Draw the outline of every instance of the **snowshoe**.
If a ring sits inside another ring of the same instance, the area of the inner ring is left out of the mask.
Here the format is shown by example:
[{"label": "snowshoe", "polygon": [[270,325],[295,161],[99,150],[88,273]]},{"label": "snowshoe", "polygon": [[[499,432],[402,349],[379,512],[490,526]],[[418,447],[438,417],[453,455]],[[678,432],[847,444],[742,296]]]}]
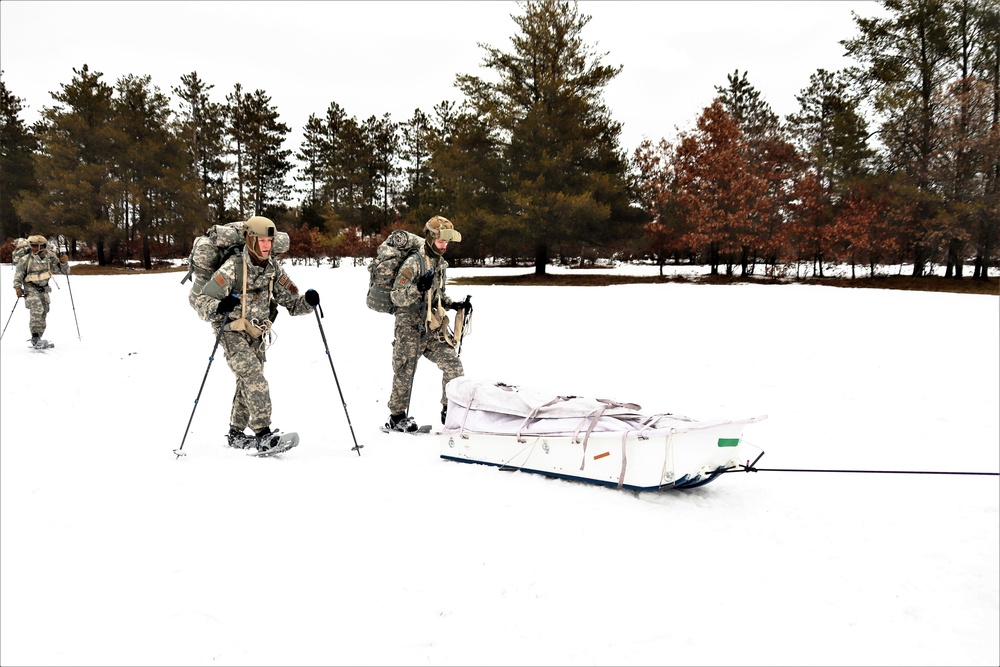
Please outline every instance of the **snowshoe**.
[{"label": "snowshoe", "polygon": [[29,348],[31,349],[42,350],[52,348],[54,347],[54,343],[41,338],[37,335],[32,337],[29,341]]},{"label": "snowshoe", "polygon": [[402,413],[390,415],[389,421],[380,428],[383,433],[398,432],[412,434],[418,434],[427,433],[431,430],[431,425],[418,425],[413,418]]},{"label": "snowshoe", "polygon": [[260,457],[269,457],[283,453],[298,445],[299,441],[299,437],[297,433],[281,433],[276,429],[261,436],[256,436],[257,442],[256,447],[247,453],[251,456]]}]

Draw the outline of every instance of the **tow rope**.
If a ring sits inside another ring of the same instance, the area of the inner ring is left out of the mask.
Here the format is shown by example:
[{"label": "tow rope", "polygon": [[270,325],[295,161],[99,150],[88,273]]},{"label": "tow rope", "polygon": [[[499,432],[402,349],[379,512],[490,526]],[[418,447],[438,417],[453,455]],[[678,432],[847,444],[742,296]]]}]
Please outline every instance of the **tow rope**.
[{"label": "tow rope", "polygon": [[782,468],[758,468],[754,466],[763,455],[763,451],[753,462],[748,462],[737,467],[724,469],[723,473],[742,472],[808,472],[831,473],[894,474],[917,474],[940,475],[967,475],[990,476],[1000,476],[1000,472],[978,472],[956,471],[916,471],[892,470],[822,469]]}]

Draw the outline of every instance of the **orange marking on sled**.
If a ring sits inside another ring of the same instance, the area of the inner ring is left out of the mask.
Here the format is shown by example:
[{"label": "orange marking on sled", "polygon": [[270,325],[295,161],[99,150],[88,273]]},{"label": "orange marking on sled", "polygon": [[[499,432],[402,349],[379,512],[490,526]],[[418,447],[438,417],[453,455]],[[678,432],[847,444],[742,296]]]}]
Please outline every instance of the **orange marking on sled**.
[{"label": "orange marking on sled", "polygon": [[593,457],[594,459],[595,460],[609,456],[611,454],[608,452],[603,452],[605,453],[598,454]]}]

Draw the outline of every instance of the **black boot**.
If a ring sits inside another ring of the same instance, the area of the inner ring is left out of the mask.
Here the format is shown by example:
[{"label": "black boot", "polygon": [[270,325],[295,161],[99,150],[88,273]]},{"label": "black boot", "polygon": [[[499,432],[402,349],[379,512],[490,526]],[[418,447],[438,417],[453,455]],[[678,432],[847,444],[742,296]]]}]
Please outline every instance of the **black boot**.
[{"label": "black boot", "polygon": [[34,347],[38,347],[39,345],[40,338],[40,334],[34,333],[32,333],[31,342],[32,346]]},{"label": "black boot", "polygon": [[256,436],[246,434],[243,429],[238,429],[235,427],[231,426],[227,438],[228,446],[236,448],[245,449],[256,445]]},{"label": "black boot", "polygon": [[441,421],[442,425],[446,424],[446,419],[448,410],[447,406],[444,406],[441,411]]},{"label": "black boot", "polygon": [[254,437],[256,449],[260,452],[264,452],[268,450],[276,444],[280,438],[280,433],[278,429],[273,430],[268,426],[256,432]]},{"label": "black boot", "polygon": [[389,431],[406,432],[412,432],[417,430],[417,425],[412,417],[408,417],[404,412],[391,414],[386,425]]}]

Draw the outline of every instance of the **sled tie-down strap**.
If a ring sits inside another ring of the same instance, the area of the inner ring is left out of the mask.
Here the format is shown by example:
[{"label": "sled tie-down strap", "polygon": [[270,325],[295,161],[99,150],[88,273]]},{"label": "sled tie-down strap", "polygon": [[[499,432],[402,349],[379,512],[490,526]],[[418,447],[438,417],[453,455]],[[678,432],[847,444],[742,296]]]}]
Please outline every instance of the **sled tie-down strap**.
[{"label": "sled tie-down strap", "polygon": [[516,436],[518,442],[524,442],[522,435],[522,431],[534,420],[539,419],[537,416],[540,411],[545,408],[560,402],[566,401],[577,398],[576,396],[558,396],[546,403],[533,409],[517,429]]},{"label": "sled tie-down strap", "polygon": [[[583,449],[580,470],[584,470],[586,459],[586,451],[589,438],[596,425],[607,409],[612,408],[626,408],[630,410],[637,411],[641,409],[639,405],[631,403],[623,403],[606,399],[595,399],[605,406],[592,412],[583,419],[574,434],[574,441],[578,441],[580,431],[586,423],[588,425],[582,441]],[[623,465],[622,478],[624,475],[624,450],[623,453]]]},{"label": "sled tie-down strap", "polygon": [[468,401],[468,406],[465,406],[465,410],[461,422],[459,436],[466,439],[469,437],[465,435],[466,429],[466,423],[474,404],[475,397],[478,390],[478,386],[473,388],[473,392]]}]

